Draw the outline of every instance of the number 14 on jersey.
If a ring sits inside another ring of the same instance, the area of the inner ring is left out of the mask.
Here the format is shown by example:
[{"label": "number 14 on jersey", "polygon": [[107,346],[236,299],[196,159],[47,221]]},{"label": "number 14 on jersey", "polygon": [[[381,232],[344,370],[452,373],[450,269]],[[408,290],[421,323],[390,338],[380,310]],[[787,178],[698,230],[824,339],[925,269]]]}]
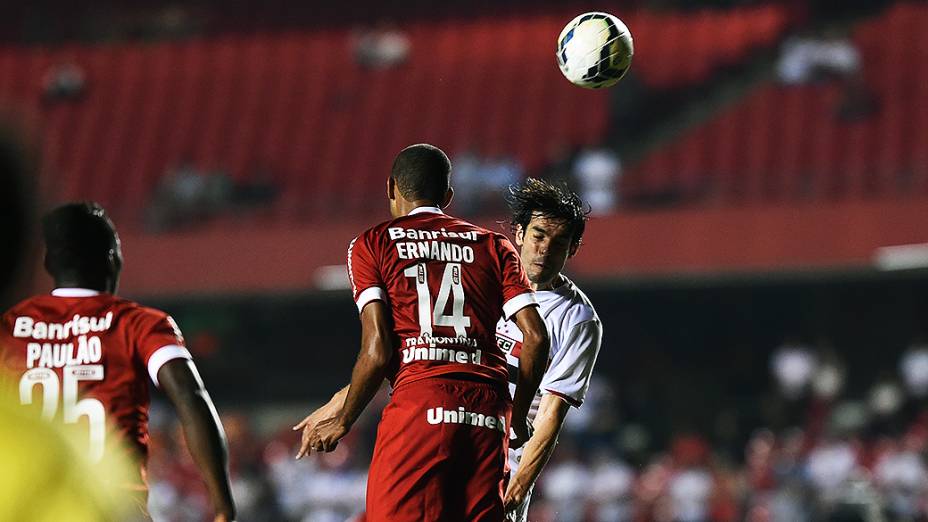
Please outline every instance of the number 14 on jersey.
[{"label": "number 14 on jersey", "polygon": [[[471,325],[470,317],[464,315],[465,292],[462,282],[463,276],[462,272],[463,268],[460,263],[446,263],[434,307],[431,303],[431,291],[428,285],[428,268],[426,263],[419,263],[404,270],[404,275],[415,279],[418,302],[417,309],[421,335],[428,336],[432,335],[433,326],[453,327],[457,337],[467,337],[467,328]],[[445,314],[449,298],[452,302],[450,315]]]}]

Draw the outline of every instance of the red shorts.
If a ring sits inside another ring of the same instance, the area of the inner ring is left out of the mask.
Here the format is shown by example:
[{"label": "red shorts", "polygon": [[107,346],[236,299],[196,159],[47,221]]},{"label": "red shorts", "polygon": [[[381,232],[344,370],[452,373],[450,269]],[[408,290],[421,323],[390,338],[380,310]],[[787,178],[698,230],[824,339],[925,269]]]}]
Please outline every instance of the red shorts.
[{"label": "red shorts", "polygon": [[504,519],[503,500],[505,479],[508,471],[508,431],[511,403],[508,391],[502,386],[488,382],[456,379],[452,376],[441,376],[408,383],[396,389],[390,402],[384,409],[379,427],[367,485],[366,522],[477,521],[499,522]]}]

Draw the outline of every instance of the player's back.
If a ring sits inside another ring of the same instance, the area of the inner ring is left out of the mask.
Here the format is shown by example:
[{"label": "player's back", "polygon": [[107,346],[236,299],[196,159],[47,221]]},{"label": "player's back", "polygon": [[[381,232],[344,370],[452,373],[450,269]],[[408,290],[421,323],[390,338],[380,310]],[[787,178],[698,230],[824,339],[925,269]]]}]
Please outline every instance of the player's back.
[{"label": "player's back", "polygon": [[371,300],[380,299],[389,303],[399,344],[394,355],[390,378],[395,386],[423,378],[454,373],[471,374],[502,383],[507,381],[506,358],[495,342],[495,326],[501,316],[507,317],[528,304],[534,303],[534,298],[514,247],[503,235],[444,214],[436,208],[426,207],[368,230],[353,241],[349,249],[349,272],[356,301],[360,309]]},{"label": "player's back", "polygon": [[82,289],[58,289],[51,295],[41,295],[25,300],[4,314],[0,336],[0,360],[4,369],[17,381],[20,403],[40,408],[44,417],[66,423],[86,425],[89,431],[89,456],[97,461],[116,440],[129,446],[142,461],[147,456],[148,440],[149,374],[157,383],[157,371],[166,361],[179,357],[189,358],[178,329],[171,318],[164,313],[109,294]]}]

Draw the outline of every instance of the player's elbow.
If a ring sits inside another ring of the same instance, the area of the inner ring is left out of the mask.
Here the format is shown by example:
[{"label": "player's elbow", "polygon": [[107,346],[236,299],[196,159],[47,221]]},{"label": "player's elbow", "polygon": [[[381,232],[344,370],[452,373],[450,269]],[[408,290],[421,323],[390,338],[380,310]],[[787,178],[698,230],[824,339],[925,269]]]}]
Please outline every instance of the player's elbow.
[{"label": "player's elbow", "polygon": [[212,404],[210,399],[203,389],[185,388],[176,392],[171,398],[179,417],[183,420],[203,419],[212,420],[211,412],[212,408]]},{"label": "player's elbow", "polygon": [[388,349],[389,345],[388,339],[378,338],[373,340],[363,352],[363,356],[366,360],[367,364],[373,367],[381,369],[385,368],[389,365],[392,355]]},{"label": "player's elbow", "polygon": [[527,355],[536,360],[542,361],[547,359],[550,347],[550,339],[547,331],[542,324],[542,328],[529,328],[523,331],[523,353],[529,352]]}]

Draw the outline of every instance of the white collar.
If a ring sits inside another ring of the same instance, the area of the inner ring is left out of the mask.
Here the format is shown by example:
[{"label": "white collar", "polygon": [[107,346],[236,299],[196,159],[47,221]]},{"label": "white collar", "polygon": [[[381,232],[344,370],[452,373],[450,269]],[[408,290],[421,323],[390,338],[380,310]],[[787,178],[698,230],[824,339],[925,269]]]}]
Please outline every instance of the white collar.
[{"label": "white collar", "polygon": [[56,288],[50,294],[57,297],[87,297],[99,295],[101,292],[95,290],[83,288]]},{"label": "white collar", "polygon": [[423,206],[415,208],[406,215],[413,215],[421,213],[428,213],[443,214],[443,211],[439,207],[435,206]]}]

